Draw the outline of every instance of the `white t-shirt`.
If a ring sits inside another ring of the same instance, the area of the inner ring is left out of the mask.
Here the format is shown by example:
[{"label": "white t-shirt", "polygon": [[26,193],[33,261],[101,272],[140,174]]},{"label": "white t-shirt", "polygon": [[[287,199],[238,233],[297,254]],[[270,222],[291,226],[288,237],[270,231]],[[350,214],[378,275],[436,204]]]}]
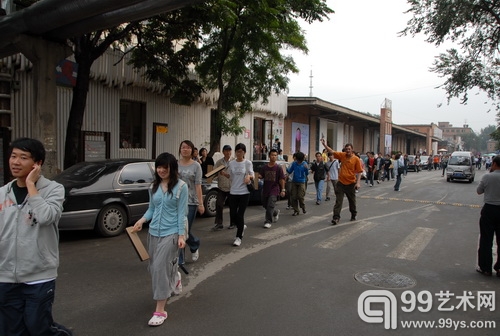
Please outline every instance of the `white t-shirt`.
[{"label": "white t-shirt", "polygon": [[230,161],[228,166],[227,171],[230,174],[231,184],[230,194],[235,195],[243,195],[249,193],[248,189],[244,180],[246,175],[249,174],[254,175],[252,162],[246,159],[242,160],[244,161],[239,162],[235,160]]}]

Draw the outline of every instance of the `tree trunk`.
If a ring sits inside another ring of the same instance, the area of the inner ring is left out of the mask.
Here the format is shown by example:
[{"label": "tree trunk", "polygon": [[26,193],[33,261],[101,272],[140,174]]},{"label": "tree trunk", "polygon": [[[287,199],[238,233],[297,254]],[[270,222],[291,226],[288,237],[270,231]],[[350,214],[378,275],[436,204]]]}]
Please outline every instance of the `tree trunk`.
[{"label": "tree trunk", "polygon": [[78,57],[77,61],[78,65],[77,78],[76,84],[73,90],[73,97],[67,127],[65,146],[64,165],[64,170],[79,162],[80,143],[80,138],[86,104],[90,81],[90,70],[92,63],[88,58],[82,57]]}]

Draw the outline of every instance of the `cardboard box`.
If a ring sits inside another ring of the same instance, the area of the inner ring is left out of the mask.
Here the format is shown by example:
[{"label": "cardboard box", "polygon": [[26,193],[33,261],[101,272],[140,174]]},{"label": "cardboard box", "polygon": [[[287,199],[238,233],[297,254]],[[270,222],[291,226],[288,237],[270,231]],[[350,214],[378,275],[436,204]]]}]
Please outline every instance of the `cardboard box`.
[{"label": "cardboard box", "polygon": [[209,178],[213,176],[227,167],[223,166],[225,165],[222,165],[212,170],[206,174],[205,175],[206,178]]},{"label": "cardboard box", "polygon": [[127,227],[126,229],[128,236],[134,247],[141,261],[144,261],[149,259],[149,255],[146,249],[137,233],[138,232],[132,232],[133,228],[134,227]]}]

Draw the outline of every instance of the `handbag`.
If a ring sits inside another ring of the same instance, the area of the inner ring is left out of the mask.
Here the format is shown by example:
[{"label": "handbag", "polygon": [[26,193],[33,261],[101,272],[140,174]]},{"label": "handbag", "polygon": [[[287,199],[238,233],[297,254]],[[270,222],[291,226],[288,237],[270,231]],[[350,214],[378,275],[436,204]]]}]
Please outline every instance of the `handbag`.
[{"label": "handbag", "polygon": [[249,192],[251,192],[255,191],[255,188],[253,179],[251,179],[251,183],[249,184],[247,184],[247,188]]}]

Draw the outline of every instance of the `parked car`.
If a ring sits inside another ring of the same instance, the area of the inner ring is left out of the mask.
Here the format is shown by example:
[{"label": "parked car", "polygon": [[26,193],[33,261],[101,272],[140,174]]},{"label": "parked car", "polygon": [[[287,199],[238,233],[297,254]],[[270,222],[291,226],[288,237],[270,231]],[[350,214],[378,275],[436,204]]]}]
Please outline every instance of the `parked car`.
[{"label": "parked car", "polygon": [[417,158],[416,155],[408,155],[408,171],[413,171],[417,172],[422,170],[422,168],[421,164]]},{"label": "parked car", "polygon": [[65,186],[65,200],[63,205],[64,209],[59,224],[59,230],[94,230],[99,234],[106,237],[116,236],[122,233],[126,226],[140,219],[147,209],[149,204],[149,188],[154,178],[154,161],[137,159],[115,159],[95,162],[81,162],[65,170],[53,179]]},{"label": "parked car", "polygon": [[420,158],[420,165],[422,170],[425,169],[425,170],[428,169],[428,160],[432,160],[432,157],[425,155],[421,155]]},{"label": "parked car", "polygon": [[[202,183],[202,190],[204,197],[205,216],[216,216],[216,207],[217,195],[218,191],[217,180],[215,179],[209,184],[205,178]],[[259,188],[251,192],[249,201],[250,203],[259,204],[261,203],[261,196],[263,185],[263,180],[259,178],[258,184]],[[254,173],[259,172],[262,167],[270,161],[268,160],[256,160],[252,161]],[[285,165],[285,167],[288,167],[289,163],[285,161],[278,161],[277,163],[280,165]]]}]

